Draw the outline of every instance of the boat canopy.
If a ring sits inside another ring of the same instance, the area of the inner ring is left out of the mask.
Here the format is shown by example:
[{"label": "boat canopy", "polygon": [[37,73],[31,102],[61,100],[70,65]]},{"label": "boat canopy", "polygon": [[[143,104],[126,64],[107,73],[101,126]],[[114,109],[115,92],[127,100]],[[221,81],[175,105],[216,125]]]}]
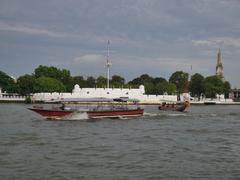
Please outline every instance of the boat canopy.
[{"label": "boat canopy", "polygon": [[113,99],[107,98],[62,98],[60,99],[53,99],[49,101],[45,101],[45,102],[50,103],[58,103],[73,102],[113,102]]},{"label": "boat canopy", "polygon": [[122,98],[121,97],[119,98],[114,98],[113,101],[118,102],[139,102],[139,100],[138,99],[134,99],[124,98],[126,97]]},{"label": "boat canopy", "polygon": [[48,101],[44,101],[47,103],[59,103],[76,102],[139,102],[139,100],[138,99],[134,99],[124,98],[126,97],[122,98],[103,98],[99,97],[101,98],[67,98],[55,99]]}]

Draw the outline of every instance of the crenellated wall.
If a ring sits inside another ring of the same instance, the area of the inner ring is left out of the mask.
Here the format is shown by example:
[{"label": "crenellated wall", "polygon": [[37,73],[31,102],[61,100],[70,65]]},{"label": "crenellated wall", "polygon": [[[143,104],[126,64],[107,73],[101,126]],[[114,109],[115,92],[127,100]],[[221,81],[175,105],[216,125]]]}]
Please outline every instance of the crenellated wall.
[{"label": "crenellated wall", "polygon": [[127,97],[131,99],[136,99],[140,100],[140,103],[160,103],[163,101],[177,101],[177,96],[175,95],[145,95],[145,90],[143,85],[142,85],[137,89],[116,88],[80,88],[79,85],[75,85],[74,89],[73,89],[72,93],[35,93],[33,96],[33,100],[36,101],[60,100],[62,98],[101,98],[99,97],[106,98],[114,98]]}]

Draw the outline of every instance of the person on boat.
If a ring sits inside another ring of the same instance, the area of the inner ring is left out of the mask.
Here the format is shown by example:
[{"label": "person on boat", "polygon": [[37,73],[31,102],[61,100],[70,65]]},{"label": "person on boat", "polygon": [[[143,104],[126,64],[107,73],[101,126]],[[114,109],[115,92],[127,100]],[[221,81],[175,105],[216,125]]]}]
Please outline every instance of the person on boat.
[{"label": "person on boat", "polygon": [[59,108],[62,110],[65,110],[65,104],[61,104],[63,105]]},{"label": "person on boat", "polygon": [[184,104],[187,108],[190,107],[190,102],[189,101],[185,101]]}]

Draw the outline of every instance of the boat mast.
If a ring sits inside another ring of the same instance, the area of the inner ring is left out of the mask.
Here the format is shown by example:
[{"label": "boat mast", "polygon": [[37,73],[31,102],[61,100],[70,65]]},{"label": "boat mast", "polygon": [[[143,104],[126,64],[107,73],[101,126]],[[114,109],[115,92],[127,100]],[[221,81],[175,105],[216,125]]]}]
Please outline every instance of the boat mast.
[{"label": "boat mast", "polygon": [[109,46],[110,42],[108,39],[107,52],[107,64],[106,62],[107,70],[107,88],[109,88],[109,84],[110,74],[110,66],[111,64],[109,58]]}]

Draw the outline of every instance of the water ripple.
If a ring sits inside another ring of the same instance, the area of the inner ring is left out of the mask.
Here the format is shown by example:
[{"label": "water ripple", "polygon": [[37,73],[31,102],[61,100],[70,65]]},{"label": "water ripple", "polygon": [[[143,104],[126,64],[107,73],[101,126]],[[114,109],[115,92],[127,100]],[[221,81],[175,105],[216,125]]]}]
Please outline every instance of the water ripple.
[{"label": "water ripple", "polygon": [[26,110],[27,105],[7,104],[9,105],[0,105],[0,173],[1,179],[198,179],[236,179],[240,177],[240,156],[239,152],[240,146],[240,114],[238,106],[211,106],[191,107],[187,113],[169,112],[160,112],[154,107],[146,107],[146,112],[143,117],[139,118],[117,119],[105,119],[90,121],[45,121],[40,117]]}]

